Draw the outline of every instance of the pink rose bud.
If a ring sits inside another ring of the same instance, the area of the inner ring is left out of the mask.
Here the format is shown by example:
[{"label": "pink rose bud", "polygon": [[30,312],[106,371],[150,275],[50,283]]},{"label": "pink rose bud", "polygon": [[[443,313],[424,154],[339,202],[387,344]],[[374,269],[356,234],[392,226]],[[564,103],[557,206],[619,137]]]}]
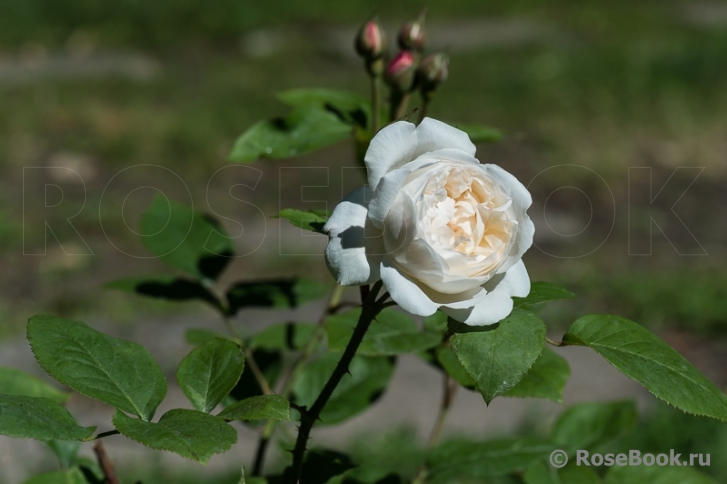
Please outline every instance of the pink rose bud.
[{"label": "pink rose bud", "polygon": [[401,91],[409,91],[413,84],[415,72],[415,59],[414,55],[411,51],[405,50],[398,53],[388,64],[385,71],[385,78],[387,83],[393,87]]},{"label": "pink rose bud", "polygon": [[427,56],[420,62],[417,72],[417,82],[422,92],[427,93],[434,91],[439,85],[447,79],[448,75],[448,65],[449,59],[447,55],[443,53],[435,53]]},{"label": "pink rose bud", "polygon": [[424,19],[426,10],[423,10],[417,20],[405,23],[399,32],[398,41],[400,48],[404,50],[411,50],[419,52],[423,50],[426,40],[426,32],[424,26]]},{"label": "pink rose bud", "polygon": [[355,47],[358,54],[368,60],[378,59],[383,55],[386,48],[386,40],[384,31],[379,24],[377,19],[373,18],[365,23],[361,28],[355,40]]}]

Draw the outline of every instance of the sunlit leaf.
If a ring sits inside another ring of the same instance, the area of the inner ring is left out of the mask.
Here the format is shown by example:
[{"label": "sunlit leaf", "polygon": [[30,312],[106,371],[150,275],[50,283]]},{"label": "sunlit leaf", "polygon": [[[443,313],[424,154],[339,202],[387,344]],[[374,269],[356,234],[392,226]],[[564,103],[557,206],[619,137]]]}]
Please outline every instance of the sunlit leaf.
[{"label": "sunlit leaf", "polygon": [[230,155],[230,160],[239,163],[249,163],[261,158],[271,158],[276,159],[287,158],[307,153],[335,143],[352,135],[352,127],[344,121],[336,114],[326,109],[315,107],[302,107],[295,109],[287,115],[254,124],[237,139]]},{"label": "sunlit leaf", "polygon": [[55,379],[82,394],[99,400],[126,412],[137,415],[145,420],[150,420],[167,391],[167,383],[161,370],[148,351],[139,344],[108,336],[91,328],[82,322],[49,316],[35,316],[28,322],[28,339],[34,354],[41,366]]},{"label": "sunlit leaf", "polygon": [[223,453],[229,450],[237,441],[237,432],[222,419],[196,410],[174,409],[163,415],[158,423],[145,422],[128,416],[121,412],[116,412],[113,418],[113,424],[121,434],[150,448],[174,452],[185,458],[198,461],[206,465],[212,455]]},{"label": "sunlit leaf", "polygon": [[495,326],[487,327],[460,327],[463,332],[454,334],[450,340],[452,350],[468,375],[474,380],[477,389],[488,404],[497,396],[506,392],[519,383],[542,351],[545,340],[545,325],[534,313],[521,309],[515,309],[510,315]]},{"label": "sunlit leaf", "polygon": [[243,371],[244,365],[244,359],[240,347],[232,341],[226,339],[216,338],[194,349],[181,361],[177,373],[177,380],[183,392],[197,410],[208,413],[213,409],[227,396],[237,383]]},{"label": "sunlit leaf", "polygon": [[566,360],[548,348],[544,348],[542,352],[533,365],[518,384],[508,391],[503,394],[503,396],[515,397],[538,398],[547,399],[559,403],[563,403],[562,394],[570,374],[570,369]]},{"label": "sunlit leaf", "polygon": [[251,397],[233,404],[227,407],[217,415],[227,421],[237,420],[252,421],[265,419],[280,420],[290,420],[289,402],[284,398],[278,395],[260,395],[262,396]]},{"label": "sunlit leaf", "polygon": [[51,400],[44,398],[13,395],[0,395],[0,434],[18,438],[31,438],[39,440],[82,440],[92,435],[95,427],[81,427],[63,406]]},{"label": "sunlit leaf", "polygon": [[283,209],[272,218],[282,218],[286,220],[291,224],[302,229],[318,233],[323,234],[323,227],[330,216],[330,213],[326,213],[313,211],[303,211],[295,209]]},{"label": "sunlit leaf", "polygon": [[727,422],[727,396],[698,371],[694,366],[672,348],[646,329],[634,322],[618,316],[592,314],[581,317],[571,325],[563,340],[570,344],[588,346],[597,352],[622,373],[645,386],[651,393],[672,405],[688,413],[712,417]]},{"label": "sunlit leaf", "polygon": [[575,294],[561,287],[551,283],[545,282],[532,282],[530,292],[527,297],[522,298],[514,297],[513,299],[515,306],[520,306],[529,305],[558,300],[567,300],[575,298]]}]

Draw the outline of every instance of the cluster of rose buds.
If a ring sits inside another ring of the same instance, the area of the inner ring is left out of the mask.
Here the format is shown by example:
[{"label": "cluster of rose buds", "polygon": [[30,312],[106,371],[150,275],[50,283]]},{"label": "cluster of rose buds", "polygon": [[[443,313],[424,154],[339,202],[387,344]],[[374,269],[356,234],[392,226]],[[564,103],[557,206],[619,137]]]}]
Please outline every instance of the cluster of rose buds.
[{"label": "cluster of rose buds", "polygon": [[386,34],[375,17],[366,22],[360,30],[355,40],[356,51],[364,58],[369,74],[376,79],[382,75],[392,90],[392,97],[396,99],[418,89],[427,104],[440,84],[446,80],[448,75],[448,56],[443,53],[434,53],[422,58],[422,54],[427,40],[427,33],[424,25],[425,11],[422,12],[417,19],[406,23],[402,26],[397,38],[400,51],[386,61],[387,53]]}]

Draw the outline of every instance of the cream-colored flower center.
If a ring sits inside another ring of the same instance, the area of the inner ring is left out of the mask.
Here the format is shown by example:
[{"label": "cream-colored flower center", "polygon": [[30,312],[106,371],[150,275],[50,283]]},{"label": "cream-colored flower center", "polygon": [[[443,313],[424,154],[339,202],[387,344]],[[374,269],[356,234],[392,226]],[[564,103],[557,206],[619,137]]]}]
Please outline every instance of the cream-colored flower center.
[{"label": "cream-colored flower center", "polygon": [[450,165],[432,174],[417,204],[421,233],[427,241],[440,255],[454,263],[464,255],[473,272],[468,275],[481,275],[496,269],[506,256],[517,229],[517,223],[512,212],[512,201],[505,191],[491,179],[476,168]]}]

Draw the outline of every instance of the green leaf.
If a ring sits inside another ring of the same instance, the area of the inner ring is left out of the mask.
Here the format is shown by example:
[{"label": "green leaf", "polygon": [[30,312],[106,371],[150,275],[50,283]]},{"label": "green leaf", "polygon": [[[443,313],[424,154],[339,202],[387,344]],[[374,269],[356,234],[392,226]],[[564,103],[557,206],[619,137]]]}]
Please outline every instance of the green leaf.
[{"label": "green leaf", "polygon": [[24,484],[87,484],[87,481],[81,471],[76,467],[67,470],[50,472],[37,475],[26,481]]},{"label": "green leaf", "polygon": [[433,315],[425,317],[423,320],[423,325],[425,330],[434,331],[441,333],[443,333],[447,330],[447,326],[448,316],[441,311],[436,311]]},{"label": "green leaf", "polygon": [[548,457],[555,448],[551,443],[539,439],[526,438],[522,439],[506,439],[484,442],[452,441],[440,445],[431,452],[427,459],[431,482],[449,482],[458,477],[468,477],[478,479],[504,475],[517,471],[522,471],[535,461]]},{"label": "green leaf", "polygon": [[307,153],[335,143],[352,135],[352,128],[337,115],[328,110],[315,107],[301,107],[293,110],[287,115],[269,120],[256,123],[237,139],[230,155],[230,161],[240,163],[249,163],[261,158],[283,159]]},{"label": "green leaf", "polygon": [[[336,477],[344,475],[348,471],[356,467],[349,457],[344,454],[335,451],[327,450],[315,450],[307,452],[305,458],[302,469],[303,482],[307,484],[330,484],[342,482]],[[290,482],[290,466],[284,470],[283,477],[280,482]]]},{"label": "green leaf", "polygon": [[315,332],[317,327],[315,324],[305,323],[290,323],[276,324],[265,329],[253,336],[249,342],[249,346],[256,349],[258,348],[274,350],[287,349],[302,349]]},{"label": "green leaf", "polygon": [[36,316],[30,319],[28,326],[28,339],[37,361],[55,379],[82,394],[99,400],[126,412],[137,415],[145,420],[150,420],[167,391],[167,383],[161,370],[148,351],[139,344],[108,336],[91,328],[82,322],[49,316]]},{"label": "green leaf", "polygon": [[572,462],[562,468],[558,469],[548,466],[544,461],[537,461],[530,465],[523,475],[524,484],[599,484],[601,481],[597,474],[587,466],[576,466]]},{"label": "green leaf", "polygon": [[549,468],[543,461],[537,461],[529,465],[522,477],[523,477],[523,484],[560,484],[557,479],[555,469]]},{"label": "green leaf", "polygon": [[651,484],[718,484],[715,480],[693,468],[687,467],[671,467],[645,466],[626,466],[622,467],[616,466],[612,467],[607,474],[603,484],[642,484],[646,483]]},{"label": "green leaf", "polygon": [[70,397],[68,393],[61,391],[39,379],[22,371],[12,368],[4,367],[0,367],[0,394],[11,395],[21,395],[35,397],[41,397],[49,399],[59,403],[65,402]]},{"label": "green leaf", "polygon": [[301,88],[284,91],[278,94],[278,98],[287,105],[296,108],[316,108],[326,110],[336,115],[345,123],[367,129],[371,111],[371,103],[369,99],[356,92],[336,89],[310,88]]},{"label": "green leaf", "polygon": [[78,453],[82,442],[78,441],[48,440],[46,444],[56,456],[63,468],[69,468],[76,464],[78,460]]},{"label": "green leaf", "polygon": [[295,209],[284,209],[271,218],[283,218],[293,225],[302,229],[322,234],[324,234],[323,227],[330,216],[330,213],[324,213],[313,211],[303,211]]},{"label": "green leaf", "polygon": [[462,124],[457,123],[452,125],[455,126],[459,129],[465,132],[473,143],[480,143],[500,141],[503,137],[503,133],[499,129],[479,124],[466,123]]},{"label": "green leaf", "polygon": [[516,307],[541,303],[559,300],[569,300],[575,298],[575,294],[561,287],[551,283],[545,282],[532,282],[530,293],[525,298],[514,297],[513,300]]},{"label": "green leaf", "polygon": [[593,402],[577,404],[564,411],[555,423],[553,434],[553,441],[564,446],[568,446],[572,450],[589,449],[622,435],[636,424],[638,417],[637,410],[634,401],[619,401],[608,403]]},{"label": "green leaf", "polygon": [[231,241],[217,222],[209,216],[196,212],[185,206],[169,200],[163,194],[155,197],[147,210],[142,217],[141,224],[142,241],[151,254],[168,264],[199,279],[216,279],[229,261],[234,251]]},{"label": "green leaf", "polygon": [[512,314],[503,320],[496,327],[459,327],[469,332],[454,334],[450,340],[452,349],[468,375],[475,381],[475,386],[488,404],[497,396],[508,391],[520,382],[542,351],[545,340],[545,325],[534,313],[521,309],[515,309]]},{"label": "green leaf", "polygon": [[[273,386],[282,372],[282,356],[280,351],[270,351],[258,348],[253,351],[253,357],[269,385]],[[238,401],[254,396],[262,395],[263,392],[251,371],[243,372],[243,373],[238,383],[230,393],[231,398]]]},{"label": "green leaf", "polygon": [[121,412],[116,412],[113,418],[113,424],[120,433],[129,438],[153,449],[173,452],[185,458],[198,461],[205,466],[212,455],[223,453],[229,450],[237,441],[237,432],[222,419],[199,411],[183,409],[173,409],[162,416],[158,423],[145,422],[128,416]]},{"label": "green leaf", "polygon": [[[344,376],[321,414],[321,425],[328,425],[340,422],[369,408],[372,402],[378,399],[388,384],[393,372],[393,364],[388,358],[356,356],[352,361],[349,369],[351,373]],[[293,384],[296,404],[311,406],[330,377],[340,358],[340,354],[329,353],[305,366],[299,373]]]},{"label": "green leaf", "polygon": [[[441,333],[430,331],[419,332],[415,323],[407,314],[388,308],[380,312],[365,335],[357,353],[368,356],[388,356],[425,350],[438,345],[441,341],[442,337]],[[332,351],[343,351],[351,338],[354,329],[361,313],[361,308],[357,308],[343,314],[331,316],[327,320],[326,325],[329,346]]]},{"label": "green leaf", "polygon": [[233,342],[227,339],[216,338],[194,349],[181,361],[177,373],[177,379],[182,390],[195,408],[202,412],[208,413],[213,409],[227,396],[237,383],[243,371],[244,365],[244,357],[239,346]]},{"label": "green leaf", "polygon": [[252,421],[265,419],[290,421],[289,402],[284,398],[278,395],[260,395],[262,396],[251,397],[233,404],[225,408],[225,409],[217,415],[227,421],[237,420],[246,421]]},{"label": "green leaf", "polygon": [[237,283],[229,289],[226,295],[230,313],[234,314],[241,309],[251,307],[261,307],[277,309],[293,308],[324,297],[330,292],[330,286],[312,280],[300,278],[292,278],[290,279],[282,279],[262,281],[244,282]]},{"label": "green leaf", "polygon": [[82,440],[92,435],[96,427],[81,427],[63,406],[51,400],[44,398],[13,395],[0,395],[0,434],[17,438],[31,438],[39,440]]},{"label": "green leaf", "polygon": [[185,341],[189,344],[195,346],[200,346],[208,342],[217,338],[225,338],[225,336],[215,331],[207,329],[201,328],[191,328],[185,331]]},{"label": "green leaf", "polygon": [[597,352],[622,373],[645,386],[651,393],[672,405],[688,413],[712,417],[727,422],[727,396],[698,371],[695,367],[677,352],[646,329],[628,319],[607,315],[586,315],[574,322],[563,339],[570,344],[588,346]]},{"label": "green leaf", "polygon": [[437,348],[436,354],[437,360],[444,370],[449,375],[462,386],[473,389],[475,388],[475,382],[467,373],[462,365],[457,358],[452,350],[449,346]]},{"label": "green leaf", "polygon": [[575,465],[570,463],[563,468],[558,470],[557,474],[560,480],[560,484],[597,484],[601,483],[601,480],[594,470],[592,470],[588,467]]},{"label": "green leaf", "polygon": [[105,288],[119,290],[138,294],[143,296],[173,301],[188,301],[197,299],[208,303],[216,308],[220,307],[218,300],[204,285],[199,282],[179,278],[172,276],[159,276],[155,277],[145,277],[122,279],[113,281],[105,285]]},{"label": "green leaf", "polygon": [[513,397],[538,398],[547,399],[559,403],[563,403],[562,393],[570,374],[570,369],[566,360],[548,348],[543,348],[542,352],[533,365],[518,384],[508,391],[502,396]]}]

